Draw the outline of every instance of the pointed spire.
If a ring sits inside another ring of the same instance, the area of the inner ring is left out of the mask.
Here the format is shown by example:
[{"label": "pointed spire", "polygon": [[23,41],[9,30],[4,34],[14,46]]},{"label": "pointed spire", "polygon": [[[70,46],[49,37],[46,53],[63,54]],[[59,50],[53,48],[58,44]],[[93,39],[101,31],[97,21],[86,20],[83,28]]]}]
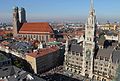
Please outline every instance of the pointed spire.
[{"label": "pointed spire", "polygon": [[94,5],[93,0],[90,0],[90,15],[93,15],[94,13]]},{"label": "pointed spire", "polygon": [[91,4],[90,5],[90,11],[92,12],[94,9],[94,5],[93,7],[94,3],[93,5],[93,0],[90,0]]}]

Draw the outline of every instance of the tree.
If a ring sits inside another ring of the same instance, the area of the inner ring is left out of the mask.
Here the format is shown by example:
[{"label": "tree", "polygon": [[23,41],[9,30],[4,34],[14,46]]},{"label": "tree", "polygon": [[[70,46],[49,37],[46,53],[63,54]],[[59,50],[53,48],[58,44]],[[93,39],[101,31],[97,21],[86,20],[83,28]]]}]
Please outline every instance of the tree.
[{"label": "tree", "polygon": [[17,60],[16,59],[13,63],[16,67],[21,68],[22,66],[22,64]]},{"label": "tree", "polygon": [[103,34],[99,36],[99,43],[103,45],[104,45],[104,43],[106,39],[104,35],[105,34]]}]

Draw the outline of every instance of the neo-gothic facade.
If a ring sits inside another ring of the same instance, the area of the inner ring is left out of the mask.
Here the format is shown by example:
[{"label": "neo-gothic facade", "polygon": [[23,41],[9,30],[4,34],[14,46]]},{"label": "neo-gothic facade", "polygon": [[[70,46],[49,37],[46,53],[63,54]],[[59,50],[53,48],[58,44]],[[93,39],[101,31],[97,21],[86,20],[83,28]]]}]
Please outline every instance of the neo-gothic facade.
[{"label": "neo-gothic facade", "polygon": [[69,46],[68,41],[70,39],[67,39],[66,46],[65,59],[64,66],[66,71],[71,74],[78,76],[78,77],[82,75],[88,77],[97,81],[111,81],[117,77],[120,58],[120,51],[119,46],[116,45],[108,47],[108,48],[99,48],[98,52],[96,53],[97,46],[100,46],[97,44],[96,37],[96,18],[95,11],[93,7],[93,0],[91,0],[91,3],[89,15],[85,28],[85,38],[83,42],[78,43],[74,43],[70,45],[70,49],[68,46]]}]

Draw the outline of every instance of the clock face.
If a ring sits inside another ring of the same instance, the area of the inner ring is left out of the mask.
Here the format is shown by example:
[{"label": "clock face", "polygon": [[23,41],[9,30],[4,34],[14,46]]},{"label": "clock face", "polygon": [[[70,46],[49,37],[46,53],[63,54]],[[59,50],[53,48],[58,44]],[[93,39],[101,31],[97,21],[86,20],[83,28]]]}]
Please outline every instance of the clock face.
[{"label": "clock face", "polygon": [[86,52],[86,58],[90,59],[91,52],[90,49],[87,49]]}]

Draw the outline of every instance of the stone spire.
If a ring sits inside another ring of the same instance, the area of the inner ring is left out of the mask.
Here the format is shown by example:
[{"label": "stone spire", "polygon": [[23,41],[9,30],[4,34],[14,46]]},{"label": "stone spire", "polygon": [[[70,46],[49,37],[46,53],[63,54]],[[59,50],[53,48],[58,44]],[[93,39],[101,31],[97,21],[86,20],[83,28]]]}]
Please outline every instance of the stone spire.
[{"label": "stone spire", "polygon": [[90,5],[90,11],[93,11],[94,9],[94,7],[93,0],[90,0],[91,4]]},{"label": "stone spire", "polygon": [[83,65],[84,63],[83,68],[83,76],[87,76],[91,78],[92,78],[93,74],[93,65],[94,57],[93,59],[94,55],[94,51],[96,42],[95,40],[96,36],[96,17],[94,8],[93,4],[93,0],[90,0],[90,7],[89,14],[86,25],[85,26],[85,41],[83,42],[84,48],[83,54],[84,52],[83,57]]},{"label": "stone spire", "polygon": [[94,9],[94,5],[93,0],[90,0],[90,15],[94,15],[94,11],[95,13]]}]

